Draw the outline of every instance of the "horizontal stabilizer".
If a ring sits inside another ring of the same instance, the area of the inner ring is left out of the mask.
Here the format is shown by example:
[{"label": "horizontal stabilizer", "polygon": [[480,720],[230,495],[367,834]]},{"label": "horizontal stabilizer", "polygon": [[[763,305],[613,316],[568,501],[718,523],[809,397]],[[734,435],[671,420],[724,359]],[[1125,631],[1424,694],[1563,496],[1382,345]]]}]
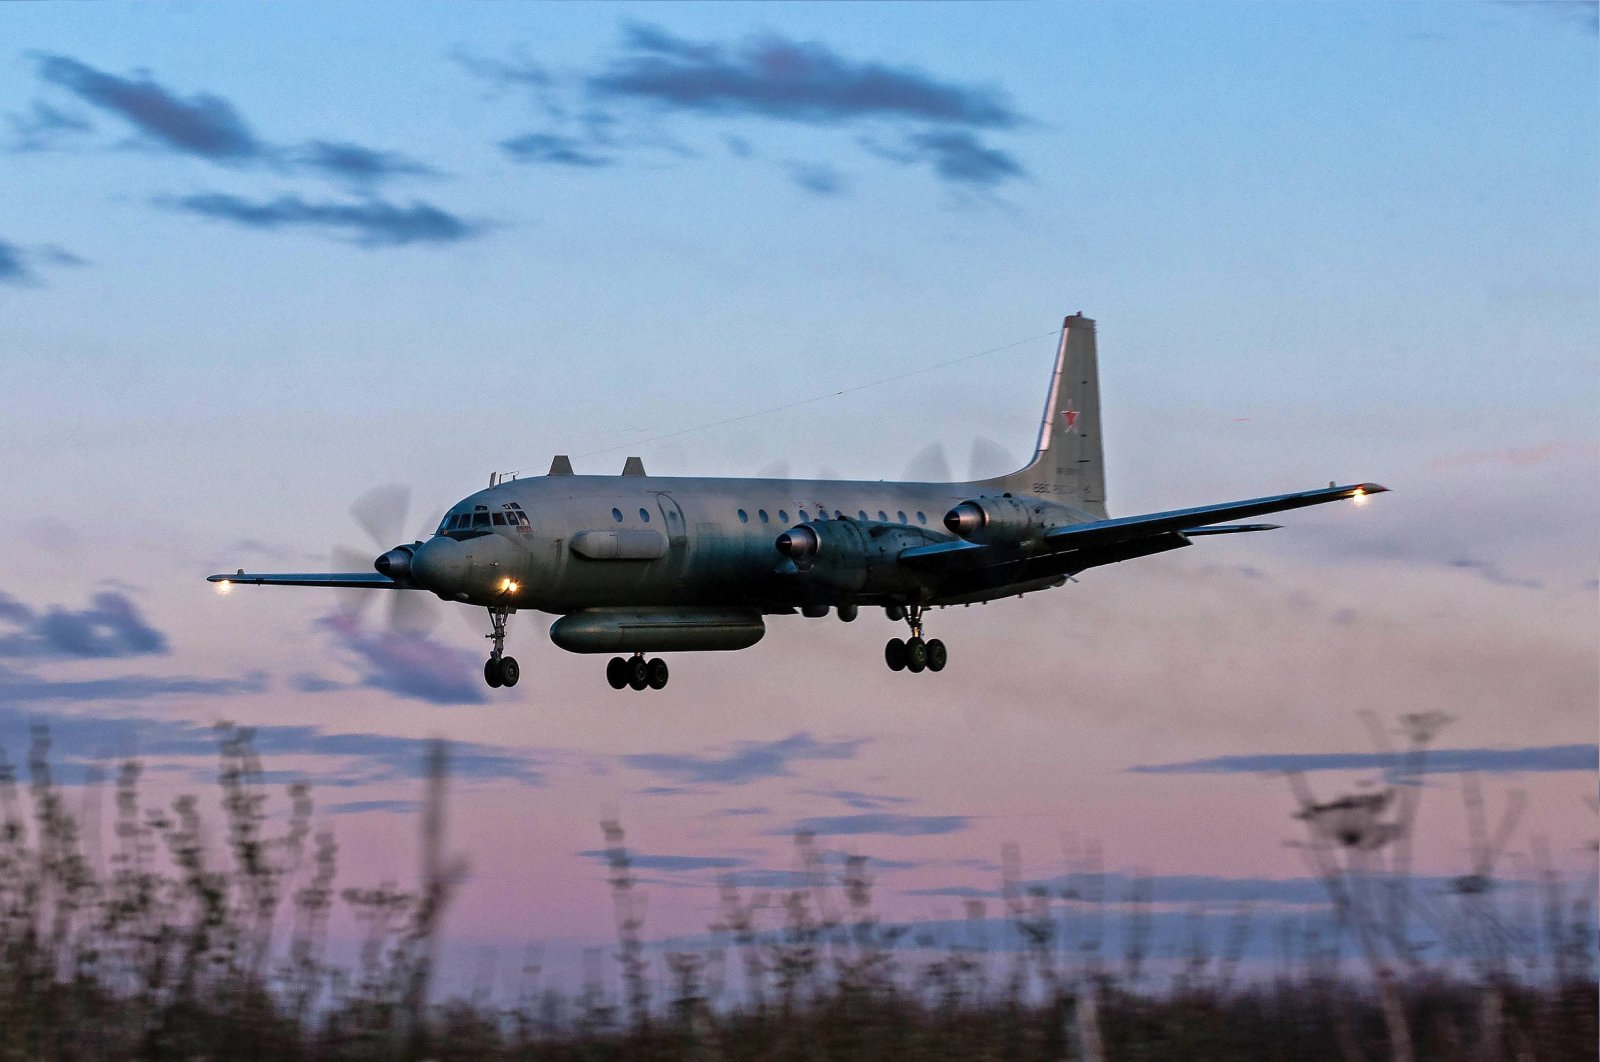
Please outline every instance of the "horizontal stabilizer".
[{"label": "horizontal stabilizer", "polygon": [[217,574],[208,576],[207,582],[229,584],[310,586],[348,588],[407,589],[392,579],[376,572],[356,573],[248,573],[240,570],[232,574]]}]

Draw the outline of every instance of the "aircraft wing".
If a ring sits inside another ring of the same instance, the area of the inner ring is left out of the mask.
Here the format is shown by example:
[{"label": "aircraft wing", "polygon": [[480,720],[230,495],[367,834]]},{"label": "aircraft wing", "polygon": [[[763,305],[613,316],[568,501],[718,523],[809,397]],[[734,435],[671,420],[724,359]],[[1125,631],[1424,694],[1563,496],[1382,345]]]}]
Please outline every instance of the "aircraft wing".
[{"label": "aircraft wing", "polygon": [[900,562],[917,570],[952,573],[1014,562],[1024,555],[1032,566],[1051,557],[1062,557],[1061,571],[1072,571],[1186,545],[1188,536],[1241,533],[1275,529],[1279,524],[1224,524],[1218,523],[1384,492],[1388,489],[1376,483],[1362,483],[1184,509],[1070,525],[1047,532],[1026,555],[1014,548],[957,540],[908,549],[899,555]]},{"label": "aircraft wing", "polygon": [[232,574],[215,574],[207,577],[207,582],[233,584],[307,586],[346,588],[406,589],[390,578],[376,572],[352,573],[246,573],[242,569]]}]

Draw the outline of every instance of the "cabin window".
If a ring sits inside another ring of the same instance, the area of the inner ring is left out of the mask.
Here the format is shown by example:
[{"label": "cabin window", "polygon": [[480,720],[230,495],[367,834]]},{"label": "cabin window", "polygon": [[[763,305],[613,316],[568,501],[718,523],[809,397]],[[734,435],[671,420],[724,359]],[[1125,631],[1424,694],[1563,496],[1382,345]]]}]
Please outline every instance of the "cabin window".
[{"label": "cabin window", "polygon": [[740,523],[749,523],[749,517],[747,511],[741,508],[737,512]]},{"label": "cabin window", "polygon": [[494,512],[492,515],[492,523],[496,526],[505,526],[506,522],[506,518],[503,512]]},{"label": "cabin window", "polygon": [[858,519],[863,522],[866,522],[868,519],[868,514],[863,510],[858,512]]},{"label": "cabin window", "polygon": [[834,518],[841,520],[845,518],[841,510],[834,510]]},{"label": "cabin window", "polygon": [[902,524],[909,523],[905,511],[898,511],[897,513],[898,521]]},{"label": "cabin window", "polygon": [[614,507],[611,512],[616,523],[621,523],[623,518],[622,514],[619,508]]},{"label": "cabin window", "polygon": [[650,518],[648,510],[644,508],[640,508],[639,512],[640,518],[642,522],[648,523]]},{"label": "cabin window", "polygon": [[801,522],[810,522],[810,517],[805,509],[799,509],[799,517]]},{"label": "cabin window", "polygon": [[766,524],[769,522],[769,517],[768,512],[764,509],[758,509],[758,517],[761,523]]},{"label": "cabin window", "polygon": [[789,517],[786,510],[780,509],[778,512],[779,521],[782,523],[789,523]]},{"label": "cabin window", "polygon": [[878,521],[886,523],[888,522],[888,517],[885,511],[879,509],[877,516]]},{"label": "cabin window", "polygon": [[927,521],[925,513],[919,510],[916,514],[917,522],[921,525],[926,525]]}]

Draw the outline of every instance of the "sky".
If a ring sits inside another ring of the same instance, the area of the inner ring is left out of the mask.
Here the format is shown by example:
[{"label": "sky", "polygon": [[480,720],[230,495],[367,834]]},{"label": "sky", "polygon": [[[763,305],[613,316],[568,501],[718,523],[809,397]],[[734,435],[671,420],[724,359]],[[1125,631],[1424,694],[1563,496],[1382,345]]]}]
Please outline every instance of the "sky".
[{"label": "sky", "polygon": [[[1283,897],[1304,880],[1285,768],[1328,798],[1384,778],[1366,717],[1392,733],[1404,713],[1448,713],[1419,828],[1419,873],[1460,874],[1470,857],[1461,783],[1479,775],[1494,807],[1527,794],[1508,860],[1544,838],[1569,874],[1591,872],[1596,764],[1600,291],[1595,4],[489,5],[7,7],[0,36],[0,499],[0,745],[18,760],[32,722],[48,723],[70,780],[99,758],[143,757],[152,801],[209,782],[219,720],[255,727],[272,780],[308,779],[340,841],[347,884],[410,876],[424,742],[439,734],[456,743],[450,841],[472,868],[447,925],[452,941],[602,941],[610,931],[598,822],[619,817],[648,880],[650,934],[695,934],[712,918],[718,875],[781,886],[798,828],[830,855],[869,854],[888,915],[937,921],[996,888],[1005,843],[1041,881],[1066,873],[1070,847],[1096,841],[1115,874],[1150,874],[1157,899]],[[550,647],[545,616],[511,621],[524,681],[509,692],[481,686],[484,619],[461,607],[424,632],[388,628],[382,602],[315,589],[217,593],[202,578],[216,570],[322,568],[335,547],[377,554],[349,507],[375,486],[407,484],[414,535],[498,470],[540,474],[562,452],[585,474],[615,474],[632,453],[654,474],[896,476],[946,460],[957,475],[1007,472],[1031,443],[1061,316],[1081,310],[1098,321],[1109,497],[1114,516],[1370,479],[1392,489],[1369,504],[1292,513],[1280,530],[1098,570],[1055,592],[931,617],[953,661],[941,676],[889,674],[880,659],[891,624],[777,617],[752,651],[672,658],[673,684],[647,697],[608,689],[597,661]]]}]

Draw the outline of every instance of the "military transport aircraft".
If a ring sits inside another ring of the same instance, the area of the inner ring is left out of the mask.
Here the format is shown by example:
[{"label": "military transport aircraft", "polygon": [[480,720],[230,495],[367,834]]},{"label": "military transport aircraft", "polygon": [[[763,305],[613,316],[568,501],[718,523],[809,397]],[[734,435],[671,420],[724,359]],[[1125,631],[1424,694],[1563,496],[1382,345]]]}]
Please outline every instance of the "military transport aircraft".
[{"label": "military transport aircraft", "polygon": [[923,639],[928,608],[982,602],[1055,587],[1089,568],[1186,547],[1197,537],[1269,530],[1276,524],[1225,522],[1385,491],[1381,485],[1364,483],[1111,519],[1106,509],[1094,321],[1078,313],[1064,320],[1034,458],[1024,469],[997,478],[962,482],[890,482],[647,476],[639,457],[628,457],[620,476],[575,475],[567,456],[556,456],[544,478],[501,479],[454,504],[430,539],[396,545],[375,559],[372,572],[211,575],[210,582],[420,591],[488,610],[493,646],[483,672],[489,687],[515,686],[521,670],[504,649],[507,616],[521,608],[556,614],[549,637],[571,653],[615,653],[605,670],[612,688],[661,689],[668,681],[667,663],[646,653],[745,649],[764,637],[766,615],[787,614],[854,620],[862,607],[881,608],[891,620],[907,622],[909,639],[890,638],[883,653],[890,670],[941,672],[949,655],[941,639]]}]

